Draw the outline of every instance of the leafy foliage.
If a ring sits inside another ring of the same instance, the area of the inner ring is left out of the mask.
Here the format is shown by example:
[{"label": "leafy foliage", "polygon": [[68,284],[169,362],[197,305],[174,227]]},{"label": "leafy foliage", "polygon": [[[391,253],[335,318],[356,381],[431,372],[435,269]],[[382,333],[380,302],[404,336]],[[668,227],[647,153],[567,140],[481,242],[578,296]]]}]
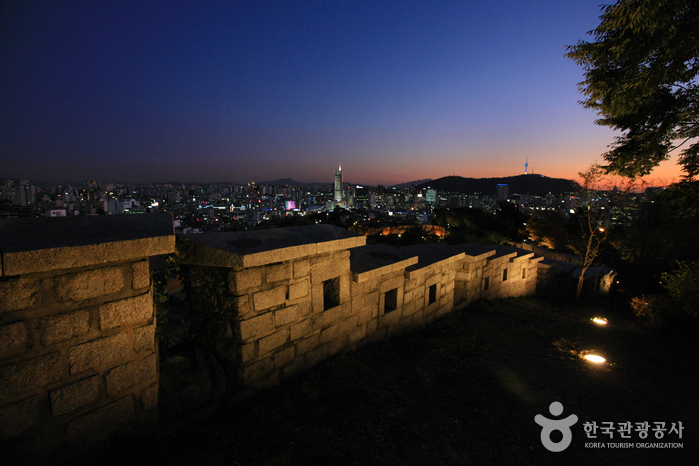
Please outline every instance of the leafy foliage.
[{"label": "leafy foliage", "polygon": [[[584,107],[595,110],[600,117],[595,123],[622,131],[622,135],[617,137],[604,157],[610,164],[606,167],[609,172],[633,178],[647,174],[662,161],[669,157],[669,152],[699,136],[699,83],[696,76],[699,71],[699,4],[694,0],[621,0],[613,5],[603,7],[600,25],[590,33],[594,38],[593,42],[579,41],[577,45],[568,47],[567,56],[583,67],[585,80],[578,85],[585,98],[581,103]],[[699,142],[692,142],[680,154],[679,162],[682,166],[687,181],[692,181],[699,173]]]},{"label": "leafy foliage", "polygon": [[663,285],[667,290],[678,309],[682,312],[696,319],[699,312],[699,263],[695,262],[691,263],[679,262],[675,271],[663,273],[661,277]]}]

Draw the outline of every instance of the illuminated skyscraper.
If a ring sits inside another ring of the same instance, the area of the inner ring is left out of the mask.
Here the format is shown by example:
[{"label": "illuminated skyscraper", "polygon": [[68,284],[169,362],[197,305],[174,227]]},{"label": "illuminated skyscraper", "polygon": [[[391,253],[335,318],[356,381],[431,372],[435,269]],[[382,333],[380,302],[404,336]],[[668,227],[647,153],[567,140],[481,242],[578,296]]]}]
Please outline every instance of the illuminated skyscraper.
[{"label": "illuminated skyscraper", "polygon": [[344,198],[343,193],[343,180],[341,164],[336,172],[335,170],[334,187],[334,200],[338,205],[342,203]]}]

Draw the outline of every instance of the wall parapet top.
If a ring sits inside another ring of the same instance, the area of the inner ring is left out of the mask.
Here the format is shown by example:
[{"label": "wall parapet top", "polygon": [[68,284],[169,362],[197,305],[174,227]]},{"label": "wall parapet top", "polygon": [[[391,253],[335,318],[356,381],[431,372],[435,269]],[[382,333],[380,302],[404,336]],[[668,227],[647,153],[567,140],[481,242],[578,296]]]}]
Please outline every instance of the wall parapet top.
[{"label": "wall parapet top", "polygon": [[406,269],[408,267],[417,263],[419,258],[411,255],[402,253],[399,248],[383,244],[378,244],[374,245],[369,245],[351,250],[350,265],[354,281],[358,282],[362,282],[371,280],[388,273]]},{"label": "wall parapet top", "polygon": [[187,240],[181,251],[181,262],[191,265],[213,266],[239,269],[266,265],[279,262],[288,261],[317,254],[330,253],[366,245],[366,237],[335,226],[327,225],[308,225],[301,226],[259,230],[231,232],[221,232],[181,235],[180,238]]},{"label": "wall parapet top", "polygon": [[150,256],[170,253],[175,251],[175,238],[172,218],[168,213],[148,215],[88,216],[68,218],[14,218],[0,221],[0,256],[1,276],[9,276],[50,271],[60,269],[90,266],[108,262],[125,261]]}]

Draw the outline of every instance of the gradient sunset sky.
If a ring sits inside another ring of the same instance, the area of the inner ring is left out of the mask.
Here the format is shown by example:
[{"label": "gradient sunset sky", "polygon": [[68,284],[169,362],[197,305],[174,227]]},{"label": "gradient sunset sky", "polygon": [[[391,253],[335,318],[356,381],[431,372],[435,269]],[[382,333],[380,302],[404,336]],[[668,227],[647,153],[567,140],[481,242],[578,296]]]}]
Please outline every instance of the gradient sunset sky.
[{"label": "gradient sunset sky", "polygon": [[[521,175],[528,157],[530,173],[574,179],[604,152],[615,133],[594,124],[595,113],[578,105],[582,69],[564,56],[566,45],[573,45],[599,24],[600,0],[532,1],[250,1],[69,1],[17,2],[0,8],[0,177],[59,182],[89,179],[104,181],[258,182],[286,177],[305,182],[330,182],[341,163],[346,182],[387,185],[441,176],[490,177]],[[665,162],[649,177],[651,185],[679,180],[680,172],[674,160]]]}]

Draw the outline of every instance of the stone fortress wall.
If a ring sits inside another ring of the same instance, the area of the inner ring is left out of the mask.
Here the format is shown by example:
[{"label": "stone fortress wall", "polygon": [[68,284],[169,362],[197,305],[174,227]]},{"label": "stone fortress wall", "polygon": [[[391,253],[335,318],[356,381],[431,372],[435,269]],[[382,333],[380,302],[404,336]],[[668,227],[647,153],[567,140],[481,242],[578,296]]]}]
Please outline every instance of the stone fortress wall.
[{"label": "stone fortress wall", "polygon": [[[122,436],[155,429],[158,421],[159,361],[155,333],[156,325],[148,257],[174,253],[176,240],[170,215],[124,215],[52,219],[8,219],[0,223],[0,460],[19,458],[21,463],[59,462]],[[337,227],[318,225],[254,231],[193,234],[177,237],[179,261],[187,267],[192,285],[202,278],[218,277],[216,302],[230,303],[225,312],[207,308],[217,320],[214,349],[233,375],[236,390],[244,392],[271,386],[337,353],[383,340],[428,323],[476,300],[535,295],[543,277],[548,281],[556,269],[532,252],[510,247],[450,246],[441,243],[395,248],[385,245],[365,245],[366,237]]]},{"label": "stone fortress wall", "polygon": [[0,281],[0,457],[3,464],[59,462],[69,459],[78,451],[98,445],[111,435],[152,429],[157,423],[158,385],[158,356],[155,341],[155,324],[148,256],[174,252],[175,238],[170,216],[121,216],[66,219],[5,219],[0,225],[1,276]]},{"label": "stone fortress wall", "polygon": [[493,299],[535,295],[538,263],[543,259],[530,252],[511,248],[489,248],[470,245],[450,246],[443,244],[429,244],[399,248],[382,245],[365,245],[366,237],[333,226],[317,225],[260,231],[186,235],[181,241],[190,242],[180,261],[189,265],[192,276],[225,276],[225,293],[233,304],[216,343],[218,352],[235,372],[239,391],[275,385],[285,378],[307,369],[324,359],[342,351],[377,342],[433,321],[458,306],[464,306],[477,299]]}]

